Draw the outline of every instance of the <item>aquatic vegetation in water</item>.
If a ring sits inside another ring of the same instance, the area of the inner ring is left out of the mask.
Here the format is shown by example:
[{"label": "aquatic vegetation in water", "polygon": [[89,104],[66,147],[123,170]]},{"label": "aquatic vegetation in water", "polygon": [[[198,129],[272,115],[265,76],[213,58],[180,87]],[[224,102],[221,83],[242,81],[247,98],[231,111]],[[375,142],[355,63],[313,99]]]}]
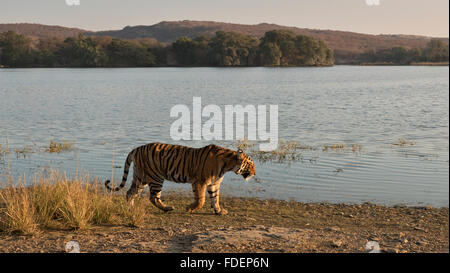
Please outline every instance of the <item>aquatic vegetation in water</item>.
[{"label": "aquatic vegetation in water", "polygon": [[51,140],[49,146],[46,150],[46,152],[53,153],[59,153],[65,151],[69,151],[73,149],[73,143],[68,143],[67,141],[59,142],[55,142]]},{"label": "aquatic vegetation in water", "polygon": [[22,147],[14,148],[15,149],[10,148],[8,142],[8,138],[5,145],[0,144],[0,159],[3,159],[7,155],[13,152],[15,153],[17,159],[21,158],[25,158],[31,154],[38,152],[58,153],[66,151],[70,151],[74,149],[73,148],[74,143],[70,143],[66,141],[60,142],[50,141],[49,146],[45,147],[40,147],[35,143],[33,141],[33,145],[26,145]]},{"label": "aquatic vegetation in water", "polygon": [[8,137],[6,137],[6,144],[4,147],[1,143],[0,146],[0,159],[1,159],[6,155],[10,153],[9,143],[8,141]]},{"label": "aquatic vegetation in water", "polygon": [[[31,145],[27,145],[21,148],[15,148],[14,151],[16,155],[17,158],[20,158],[22,155],[24,159],[27,155],[28,155],[35,152],[32,148],[32,146]],[[4,145],[0,144],[0,159],[11,153],[11,148],[9,147],[8,140],[6,140],[6,146],[2,146]]]},{"label": "aquatic vegetation in water", "polygon": [[255,148],[257,143],[244,139],[242,140],[238,140],[236,145],[238,149],[242,149],[243,150],[252,157],[260,161],[264,162],[271,161],[275,161],[280,163],[284,162],[295,161],[302,159],[301,153],[297,150],[306,149],[310,149],[309,147],[300,145],[297,141],[287,141],[279,140],[279,143],[277,149],[270,151],[262,151],[256,148]]},{"label": "aquatic vegetation in water", "polygon": [[352,151],[355,152],[361,152],[362,150],[362,145],[360,144],[352,144],[351,147]]},{"label": "aquatic vegetation in water", "polygon": [[333,144],[326,144],[322,146],[322,150],[323,152],[336,151],[338,152],[349,151],[351,150],[353,153],[358,153],[362,152],[363,148],[364,147],[360,144],[354,144],[348,145],[341,143],[337,143]]},{"label": "aquatic vegetation in water", "polygon": [[397,142],[391,144],[390,146],[391,148],[395,146],[401,147],[406,146],[412,146],[416,144],[416,142],[414,142],[414,141],[403,138],[399,138],[397,141]]},{"label": "aquatic vegetation in water", "polygon": [[[266,162],[269,161],[281,163],[296,161],[305,161],[302,152],[309,151],[320,151],[320,146],[317,147],[309,145],[302,144],[296,141],[285,141],[280,138],[278,148],[271,151],[262,151],[258,150],[255,142],[244,139],[242,140],[237,140],[236,147],[243,150],[252,157],[262,162]],[[354,144],[348,145],[341,143],[337,143],[333,144],[328,144],[322,145],[321,152],[339,151],[341,152],[350,151],[354,153],[360,153],[363,149],[361,144]],[[316,163],[318,157],[313,157],[307,160],[311,163]]]},{"label": "aquatic vegetation in water", "polygon": [[336,143],[336,144],[327,145],[323,145],[322,151],[335,150],[333,151],[340,150],[345,150],[346,148],[345,144],[340,143]]},{"label": "aquatic vegetation in water", "polygon": [[15,151],[16,157],[19,158],[22,156],[24,158],[26,158],[26,156],[35,152],[30,145],[28,145],[22,148],[16,148]]},{"label": "aquatic vegetation in water", "polygon": [[9,147],[6,146],[5,148],[1,143],[0,145],[0,158],[5,156],[5,155],[10,153],[10,151]]}]

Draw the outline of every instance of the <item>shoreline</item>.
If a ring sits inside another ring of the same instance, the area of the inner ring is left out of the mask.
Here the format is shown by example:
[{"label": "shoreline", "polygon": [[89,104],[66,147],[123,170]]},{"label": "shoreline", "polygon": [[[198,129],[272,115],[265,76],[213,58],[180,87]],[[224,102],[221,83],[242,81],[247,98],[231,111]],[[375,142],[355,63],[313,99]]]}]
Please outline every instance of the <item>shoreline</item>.
[{"label": "shoreline", "polygon": [[404,64],[386,63],[366,63],[354,64],[357,66],[449,66],[449,62],[434,62],[436,63],[430,62],[419,62],[417,63]]},{"label": "shoreline", "polygon": [[271,66],[267,65],[263,66],[169,66],[171,65],[163,66],[134,66],[112,67],[106,67],[108,66],[100,67],[44,67],[40,66],[32,67],[12,67],[0,66],[0,69],[34,69],[38,68],[43,69],[113,69],[136,68],[319,68],[339,66],[449,66],[449,62],[440,62],[436,63],[428,62],[421,63],[402,64],[388,63],[343,63],[328,65],[313,65],[291,66]]},{"label": "shoreline", "polygon": [[368,252],[365,247],[369,241],[378,242],[381,252],[399,253],[408,252],[449,252],[449,208],[393,206],[378,205],[369,203],[356,204],[303,203],[294,201],[272,200],[263,200],[256,198],[221,197],[221,204],[230,214],[222,216],[214,215],[207,199],[203,209],[191,214],[186,213],[184,209],[194,199],[189,195],[170,192],[162,195],[166,204],[176,207],[174,211],[167,213],[162,212],[150,204],[146,208],[149,214],[144,224],[137,229],[119,224],[94,225],[84,230],[75,230],[56,225],[31,236],[0,233],[0,252],[64,252],[65,243],[71,240],[78,241],[82,252],[156,252],[160,253],[181,252],[296,252]]}]

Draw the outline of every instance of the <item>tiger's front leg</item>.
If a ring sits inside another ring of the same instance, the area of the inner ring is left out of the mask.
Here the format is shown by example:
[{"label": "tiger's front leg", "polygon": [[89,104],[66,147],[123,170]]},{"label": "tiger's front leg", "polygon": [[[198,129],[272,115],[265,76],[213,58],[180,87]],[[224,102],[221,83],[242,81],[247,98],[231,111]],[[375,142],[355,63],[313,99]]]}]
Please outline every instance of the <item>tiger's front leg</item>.
[{"label": "tiger's front leg", "polygon": [[186,210],[189,212],[193,212],[203,207],[205,201],[205,197],[206,183],[202,183],[194,182],[192,184],[193,193],[194,191],[195,200],[193,203],[188,206],[187,206]]},{"label": "tiger's front leg", "polygon": [[226,209],[220,207],[219,202],[220,183],[222,182],[223,178],[224,177],[220,178],[215,182],[209,185],[208,185],[207,189],[210,196],[211,203],[211,207],[213,208],[216,215],[224,215],[228,213]]}]

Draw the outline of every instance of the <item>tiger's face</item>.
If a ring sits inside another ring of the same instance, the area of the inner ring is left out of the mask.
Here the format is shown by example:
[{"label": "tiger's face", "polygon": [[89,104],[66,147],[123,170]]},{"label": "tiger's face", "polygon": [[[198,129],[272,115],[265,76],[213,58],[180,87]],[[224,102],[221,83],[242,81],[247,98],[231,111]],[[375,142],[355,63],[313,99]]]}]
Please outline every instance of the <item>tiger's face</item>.
[{"label": "tiger's face", "polygon": [[239,175],[243,175],[241,176],[247,181],[256,174],[256,170],[255,165],[252,159],[240,149],[237,152],[238,161],[237,161],[239,165],[238,164],[235,168],[235,173]]}]

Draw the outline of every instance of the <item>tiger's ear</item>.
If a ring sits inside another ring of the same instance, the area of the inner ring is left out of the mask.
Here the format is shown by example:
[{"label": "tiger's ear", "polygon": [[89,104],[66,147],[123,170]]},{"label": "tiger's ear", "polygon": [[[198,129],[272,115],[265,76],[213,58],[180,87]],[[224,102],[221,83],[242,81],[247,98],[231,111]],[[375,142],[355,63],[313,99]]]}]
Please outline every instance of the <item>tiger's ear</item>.
[{"label": "tiger's ear", "polygon": [[242,149],[238,149],[237,152],[237,158],[240,159],[241,159],[241,154],[243,154],[244,153]]}]

